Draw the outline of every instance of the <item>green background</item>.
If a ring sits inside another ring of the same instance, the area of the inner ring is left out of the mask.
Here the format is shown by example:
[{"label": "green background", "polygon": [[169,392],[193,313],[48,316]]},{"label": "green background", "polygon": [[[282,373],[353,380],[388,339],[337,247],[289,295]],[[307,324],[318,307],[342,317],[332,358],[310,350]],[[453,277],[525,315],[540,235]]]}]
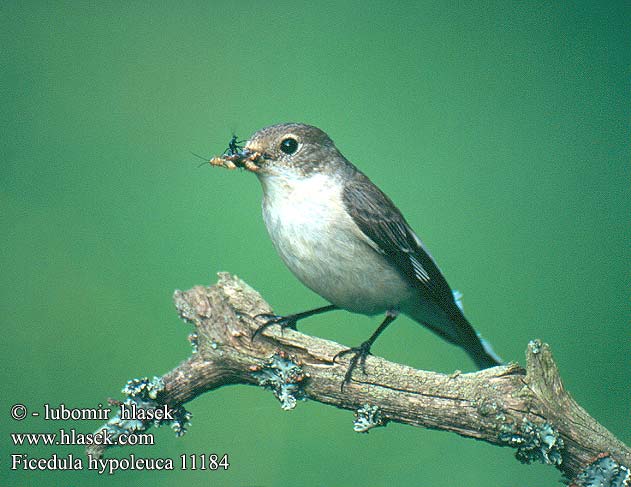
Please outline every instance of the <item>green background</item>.
[{"label": "green background", "polygon": [[[9,431],[47,432],[72,427],[87,433],[100,424],[10,420],[9,405],[19,402],[40,411],[43,403],[89,408],[115,396],[128,378],[163,374],[189,355],[188,327],[177,318],[171,300],[172,291],[215,282],[217,270],[236,273],[261,292],[279,313],[290,313],[325,304],[292,276],[275,254],[260,217],[261,189],[252,174],[200,167],[190,150],[209,157],[222,152],[233,132],[243,137],[269,124],[290,121],[308,122],[326,130],[345,154],[391,196],[432,251],[452,285],[463,292],[467,315],[505,359],[523,362],[527,342],[536,337],[550,343],[569,391],[588,411],[625,442],[631,441],[629,406],[630,341],[628,325],[629,201],[628,174],[629,4],[542,2],[350,2],[122,2],[100,5],[54,2],[4,2],[1,7],[0,140],[1,306],[0,484],[5,485],[175,485],[431,485],[514,486],[554,485],[560,477],[551,466],[518,464],[512,452],[449,434],[392,424],[363,436],[352,432],[352,413],[307,402],[285,413],[270,393],[251,387],[229,387],[207,394],[187,405],[194,416],[189,434],[177,440],[168,428],[155,431],[158,446],[114,451],[115,456],[177,457],[181,453],[229,453],[231,465],[227,472],[122,472],[108,478],[92,472],[8,472],[10,453],[82,455],[83,448],[15,447],[10,443]],[[395,361],[438,371],[472,370],[467,356],[404,317],[378,341],[373,352]],[[338,312],[303,322],[303,331],[356,346],[374,330],[379,320]]]}]

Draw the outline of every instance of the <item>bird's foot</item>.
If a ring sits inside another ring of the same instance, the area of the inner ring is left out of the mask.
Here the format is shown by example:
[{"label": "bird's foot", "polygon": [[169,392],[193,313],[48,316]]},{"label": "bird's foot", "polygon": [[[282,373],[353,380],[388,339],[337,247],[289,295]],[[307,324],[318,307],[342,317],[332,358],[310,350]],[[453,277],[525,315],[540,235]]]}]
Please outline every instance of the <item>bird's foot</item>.
[{"label": "bird's foot", "polygon": [[343,381],[341,385],[341,390],[343,393],[344,386],[350,382],[354,370],[359,365],[364,375],[366,375],[365,365],[367,356],[370,355],[370,351],[372,343],[369,341],[365,341],[360,346],[347,349],[337,353],[333,358],[334,363],[338,358],[349,354],[353,354]]},{"label": "bird's foot", "polygon": [[271,326],[277,324],[281,326],[281,331],[287,328],[297,330],[297,322],[299,317],[296,315],[281,316],[270,313],[260,313],[262,314],[255,315],[253,319],[261,318],[265,318],[266,321],[259,327],[255,331],[252,336],[251,341],[252,341],[261,333],[266,329]]}]

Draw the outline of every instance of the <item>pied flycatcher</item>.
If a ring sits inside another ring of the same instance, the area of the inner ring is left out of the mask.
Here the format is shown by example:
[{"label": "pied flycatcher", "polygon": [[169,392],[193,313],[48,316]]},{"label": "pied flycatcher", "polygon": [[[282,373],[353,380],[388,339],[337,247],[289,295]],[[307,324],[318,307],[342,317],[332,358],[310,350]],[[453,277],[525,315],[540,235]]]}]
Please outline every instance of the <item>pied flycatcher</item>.
[{"label": "pied flycatcher", "polygon": [[464,315],[451,289],[430,254],[392,201],[358,169],[341,154],[326,133],[316,127],[297,123],[287,123],[268,127],[255,132],[244,147],[233,145],[227,158],[229,167],[243,167],[257,174],[263,190],[263,218],[273,243],[283,261],[302,283],[331,303],[327,306],[287,316],[266,315],[267,320],[255,333],[253,338],[266,327],[275,324],[295,329],[299,319],[336,309],[369,315],[385,314],[385,319],[367,341],[338,355],[353,353],[343,385],[351,380],[353,369],[359,364],[364,368],[365,361],[376,338],[402,313],[428,328],[444,339],[463,348],[480,369],[502,364],[500,360],[487,343],[480,338]]}]

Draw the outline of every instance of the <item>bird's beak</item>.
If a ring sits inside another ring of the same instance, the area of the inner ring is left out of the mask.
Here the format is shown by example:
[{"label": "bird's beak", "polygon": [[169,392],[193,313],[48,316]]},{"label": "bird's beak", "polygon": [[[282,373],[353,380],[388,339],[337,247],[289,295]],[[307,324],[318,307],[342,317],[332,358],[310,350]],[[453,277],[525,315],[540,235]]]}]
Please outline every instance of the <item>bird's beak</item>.
[{"label": "bird's beak", "polygon": [[262,152],[260,147],[257,146],[256,142],[252,141],[253,140],[248,140],[245,145],[243,150],[245,151],[252,152]]}]

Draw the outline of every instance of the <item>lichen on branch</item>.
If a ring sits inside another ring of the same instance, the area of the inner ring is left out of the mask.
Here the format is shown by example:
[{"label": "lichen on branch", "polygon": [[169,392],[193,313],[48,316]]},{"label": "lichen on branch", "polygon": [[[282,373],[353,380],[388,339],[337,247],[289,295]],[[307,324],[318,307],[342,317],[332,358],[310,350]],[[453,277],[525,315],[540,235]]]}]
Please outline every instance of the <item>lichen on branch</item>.
[{"label": "lichen on branch", "polygon": [[[528,463],[535,461],[553,465],[577,485],[588,486],[590,479],[608,476],[625,485],[631,462],[631,450],[583,410],[565,390],[548,345],[535,340],[528,344],[525,369],[514,363],[472,373],[443,374],[418,370],[370,355],[366,363],[366,375],[357,370],[343,392],[340,387],[348,366],[348,360],[333,360],[337,353],[349,348],[337,343],[275,326],[268,328],[252,341],[251,336],[261,324],[255,316],[272,312],[271,308],[258,293],[237,277],[221,272],[217,285],[175,292],[174,299],[179,316],[195,327],[189,336],[193,349],[191,357],[158,379],[159,390],[152,396],[133,399],[143,407],[166,404],[181,414],[174,429],[181,434],[189,417],[182,406],[202,394],[222,386],[239,384],[258,385],[271,390],[284,409],[293,409],[299,400],[308,399],[355,412],[354,429],[361,432],[392,422],[449,431],[496,445],[514,447],[519,460]],[[106,447],[92,447],[88,453],[98,457],[104,453]],[[139,431],[145,431],[152,423],[133,425]],[[611,459],[609,463],[598,462],[604,458]]]}]

